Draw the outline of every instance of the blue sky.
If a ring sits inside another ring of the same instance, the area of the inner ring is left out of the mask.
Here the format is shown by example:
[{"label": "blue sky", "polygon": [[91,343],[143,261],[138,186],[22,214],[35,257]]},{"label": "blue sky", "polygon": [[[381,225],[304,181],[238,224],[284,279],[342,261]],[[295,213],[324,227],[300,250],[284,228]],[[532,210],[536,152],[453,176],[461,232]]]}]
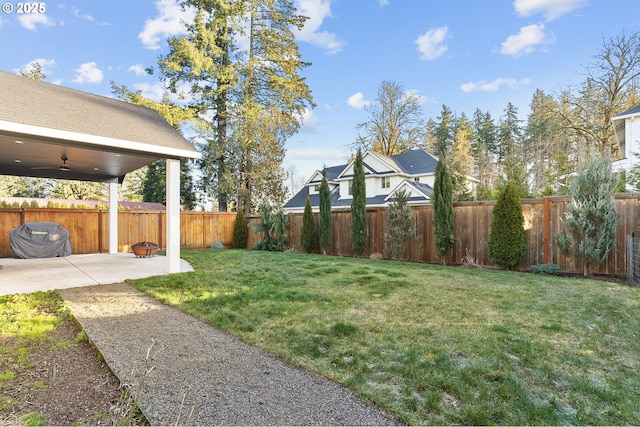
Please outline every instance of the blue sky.
[{"label": "blue sky", "polygon": [[[396,81],[422,99],[425,118],[437,118],[444,103],[457,114],[472,115],[476,108],[490,112],[497,121],[509,101],[517,107],[522,118],[526,118],[533,92],[538,88],[552,94],[583,80],[586,65],[601,46],[603,39],[618,35],[624,31],[639,32],[640,1],[634,0],[446,0],[294,0],[299,11],[310,18],[298,38],[302,59],[313,64],[303,71],[318,107],[306,115],[304,126],[287,144],[286,168],[295,167],[299,179],[306,180],[314,170],[346,162],[356,134],[355,125],[368,117],[364,106],[374,100],[383,80]],[[48,81],[99,95],[111,96],[110,81],[141,91],[149,98],[160,99],[163,89],[158,77],[146,75],[143,68],[157,65],[157,58],[167,52],[166,38],[181,33],[180,20],[192,17],[192,12],[181,11],[174,0],[49,0],[41,3],[45,13],[18,13],[19,2],[0,0],[2,7],[0,14],[0,71],[18,72],[37,60],[44,66]]]}]

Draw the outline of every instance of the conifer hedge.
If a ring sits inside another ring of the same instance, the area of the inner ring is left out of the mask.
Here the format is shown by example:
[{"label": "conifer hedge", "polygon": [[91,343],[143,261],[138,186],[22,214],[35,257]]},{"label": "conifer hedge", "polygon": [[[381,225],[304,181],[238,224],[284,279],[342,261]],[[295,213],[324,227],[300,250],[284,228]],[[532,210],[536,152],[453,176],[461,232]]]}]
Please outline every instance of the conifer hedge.
[{"label": "conifer hedge", "polygon": [[309,197],[307,197],[304,211],[302,221],[300,241],[302,247],[305,252],[310,253],[315,249],[316,239],[315,225],[314,216],[312,210],[311,202]]}]

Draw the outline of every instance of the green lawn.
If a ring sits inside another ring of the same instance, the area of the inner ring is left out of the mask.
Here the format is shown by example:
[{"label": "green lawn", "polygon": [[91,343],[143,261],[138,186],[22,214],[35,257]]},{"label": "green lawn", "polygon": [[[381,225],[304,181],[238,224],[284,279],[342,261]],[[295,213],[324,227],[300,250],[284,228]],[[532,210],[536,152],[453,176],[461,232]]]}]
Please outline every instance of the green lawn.
[{"label": "green lawn", "polygon": [[541,424],[640,425],[640,289],[596,281],[500,271],[315,255],[227,250],[182,251],[183,257],[193,264],[196,272],[131,281],[140,289],[306,368],[312,369],[350,387],[367,400],[378,403],[411,424]]}]

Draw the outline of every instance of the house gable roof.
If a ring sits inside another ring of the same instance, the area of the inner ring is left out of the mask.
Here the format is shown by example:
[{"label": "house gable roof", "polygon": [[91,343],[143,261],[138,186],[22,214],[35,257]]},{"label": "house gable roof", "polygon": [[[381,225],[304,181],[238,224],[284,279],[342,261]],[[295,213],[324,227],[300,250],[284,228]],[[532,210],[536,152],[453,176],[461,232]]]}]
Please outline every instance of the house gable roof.
[{"label": "house gable roof", "polygon": [[400,191],[403,190],[408,193],[410,197],[409,200],[411,202],[424,202],[429,201],[432,197],[434,191],[432,187],[424,183],[420,183],[413,181],[405,179],[397,186],[391,192],[384,200],[386,202],[390,202],[395,198],[395,194]]},{"label": "house gable roof", "polygon": [[[345,169],[347,165],[340,165],[336,166],[323,168],[326,172],[327,180],[329,182],[335,182],[337,177],[339,176],[341,172]],[[306,184],[314,184],[321,183],[323,175],[322,174],[322,170],[316,170]]]}]

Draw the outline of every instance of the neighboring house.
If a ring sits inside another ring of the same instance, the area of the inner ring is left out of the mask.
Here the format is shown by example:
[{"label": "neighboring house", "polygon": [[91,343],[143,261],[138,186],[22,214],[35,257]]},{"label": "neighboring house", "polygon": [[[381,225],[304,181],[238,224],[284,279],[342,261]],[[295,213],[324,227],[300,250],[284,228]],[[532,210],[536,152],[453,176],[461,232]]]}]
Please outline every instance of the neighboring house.
[{"label": "neighboring house", "polygon": [[621,159],[613,163],[613,169],[616,171],[630,171],[640,164],[640,105],[619,114],[611,119],[613,125]]},{"label": "neighboring house", "polygon": [[[433,194],[433,187],[435,179],[435,171],[438,159],[424,150],[419,149],[392,156],[388,156],[368,150],[363,155],[363,162],[365,173],[365,179],[367,207],[384,207],[393,200],[396,192],[403,190],[410,195],[409,206],[428,205]],[[348,164],[326,168],[327,179],[332,195],[332,209],[350,209],[352,201],[351,187],[353,180],[353,170],[355,159]],[[283,210],[288,213],[303,213],[307,197],[309,197],[314,211],[319,211],[319,191],[322,180],[322,171],[316,171],[301,190],[284,205]],[[475,191],[476,180],[469,177],[468,183],[470,191]]]}]

